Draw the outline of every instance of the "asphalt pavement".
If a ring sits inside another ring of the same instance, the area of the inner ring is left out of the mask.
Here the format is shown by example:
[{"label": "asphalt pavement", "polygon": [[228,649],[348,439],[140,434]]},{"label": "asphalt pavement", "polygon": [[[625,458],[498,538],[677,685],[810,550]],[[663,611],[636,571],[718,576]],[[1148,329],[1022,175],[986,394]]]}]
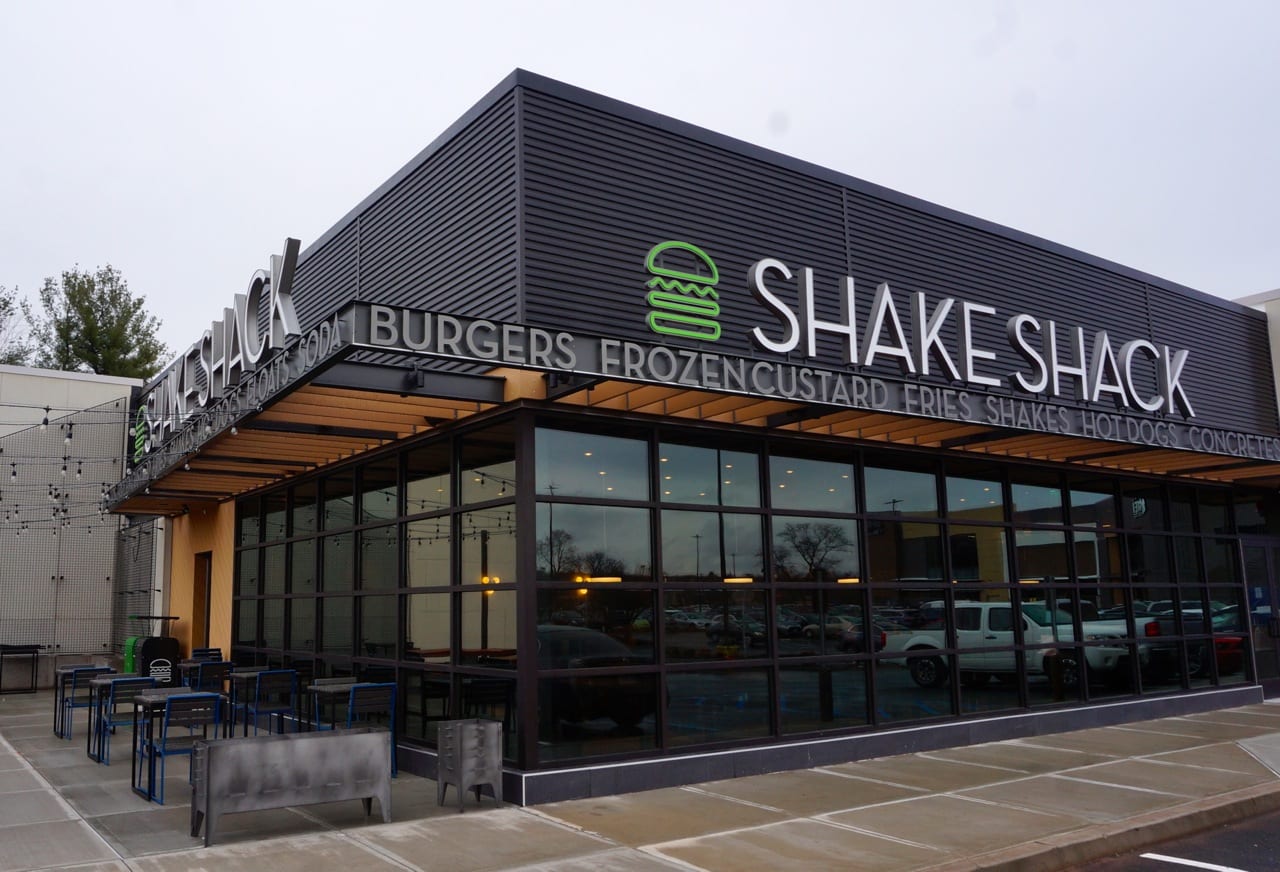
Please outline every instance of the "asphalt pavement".
[{"label": "asphalt pavement", "polygon": [[452,790],[446,806],[437,806],[435,782],[402,772],[394,782],[391,824],[352,801],[226,816],[217,843],[207,849],[189,834],[190,807],[185,765],[175,763],[166,781],[167,805],[149,803],[129,790],[129,754],[115,752],[110,766],[92,762],[85,753],[83,712],[71,742],[52,735],[52,693],[46,693],[0,696],[0,869],[155,870],[230,869],[314,872],[345,867],[366,870],[590,870],[790,870],[1058,870],[1165,841],[1169,838],[1280,809],[1280,705],[1261,704],[1177,717],[615,796],[575,800],[521,808],[468,798],[460,814]]}]

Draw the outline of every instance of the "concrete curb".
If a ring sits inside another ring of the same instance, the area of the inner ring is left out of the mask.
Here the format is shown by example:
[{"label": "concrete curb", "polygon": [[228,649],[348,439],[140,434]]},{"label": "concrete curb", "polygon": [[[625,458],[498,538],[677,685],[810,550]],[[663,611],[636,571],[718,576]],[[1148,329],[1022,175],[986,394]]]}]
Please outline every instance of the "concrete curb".
[{"label": "concrete curb", "polygon": [[1004,849],[928,867],[928,872],[972,872],[977,869],[995,872],[1057,872],[1113,855],[1142,849],[1205,829],[1280,810],[1280,780],[1197,800],[1178,806],[1103,824],[1084,827]]}]

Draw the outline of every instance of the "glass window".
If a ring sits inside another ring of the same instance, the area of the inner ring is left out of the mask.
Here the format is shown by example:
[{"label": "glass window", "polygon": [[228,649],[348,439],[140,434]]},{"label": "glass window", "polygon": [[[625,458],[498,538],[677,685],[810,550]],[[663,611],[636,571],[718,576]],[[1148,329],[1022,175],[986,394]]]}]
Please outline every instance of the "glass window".
[{"label": "glass window", "polygon": [[265,541],[276,541],[286,537],[287,501],[287,493],[282,490],[263,496],[264,515],[263,532]]},{"label": "glass window", "polygon": [[943,544],[939,524],[907,523],[877,518],[867,521],[867,574],[871,582],[897,582],[934,581],[943,579]]},{"label": "glass window", "polygon": [[670,629],[664,634],[665,658],[669,663],[702,660],[743,659],[768,656],[767,596],[763,591],[736,585],[722,585],[716,588],[668,590],[664,596],[665,608],[664,625]]},{"label": "glass window", "polygon": [[517,598],[514,590],[491,590],[462,593],[460,597],[461,611],[461,662],[466,664],[507,667],[515,667],[516,641]]},{"label": "glass window", "polygon": [[360,535],[360,587],[365,590],[390,590],[399,587],[399,569],[398,528],[394,525],[365,529]]},{"label": "glass window", "polygon": [[1009,579],[1005,529],[1000,527],[974,527],[954,525],[950,529],[952,579],[962,582],[1008,583]]},{"label": "glass window", "polygon": [[239,566],[237,595],[246,596],[258,595],[260,591],[259,580],[260,575],[259,568],[260,549],[249,549],[239,553],[238,560]]},{"label": "glass window", "polygon": [[283,594],[286,588],[285,581],[285,557],[286,545],[274,545],[263,549],[264,558],[262,592],[266,594]]},{"label": "glass window", "polygon": [[1105,582],[1120,583],[1126,580],[1122,572],[1122,562],[1120,558],[1120,536],[1113,534],[1099,534],[1083,531],[1076,531],[1071,534],[1071,539],[1077,576],[1081,582]]},{"label": "glass window", "polygon": [[1004,520],[1002,486],[998,481],[974,479],[949,476],[946,480],[948,512],[953,519],[990,521],[999,522]]},{"label": "glass window", "polygon": [[721,515],[717,513],[667,510],[663,512],[663,580],[672,582],[717,581],[728,578],[750,581],[763,579],[761,519],[758,515]]},{"label": "glass window", "polygon": [[1065,532],[1060,531],[1019,529],[1014,532],[1018,578],[1023,584],[1046,583],[1069,580],[1071,573]]},{"label": "glass window", "polygon": [[1174,532],[1195,533],[1195,511],[1192,492],[1189,488],[1170,488],[1169,501],[1169,507],[1170,527]]},{"label": "glass window", "polygon": [[450,451],[448,442],[441,441],[409,451],[406,455],[406,512],[412,515],[448,508],[451,502]]},{"label": "glass window", "polygon": [[1229,495],[1225,492],[1201,490],[1198,494],[1199,517],[1200,531],[1204,533],[1220,534],[1231,532],[1229,517]]},{"label": "glass window", "polygon": [[868,722],[868,698],[867,663],[828,663],[784,666],[779,672],[779,690],[782,732],[789,734],[858,726]]},{"label": "glass window", "polygon": [[853,463],[847,463],[782,456],[772,456],[770,460],[771,501],[773,508],[851,513],[855,511],[855,481]]},{"label": "glass window", "polygon": [[323,481],[324,498],[324,529],[331,530],[350,526],[354,523],[353,496],[353,479],[350,473],[334,474]]},{"label": "glass window", "polygon": [[292,535],[296,536],[312,534],[318,531],[317,514],[317,485],[314,480],[306,483],[297,485],[291,489],[292,497]]},{"label": "glass window", "polygon": [[1063,524],[1063,490],[1059,487],[1015,481],[1011,486],[1011,493],[1013,502],[1012,519],[1016,524]]},{"label": "glass window", "polygon": [[284,599],[268,599],[262,601],[263,631],[262,646],[280,649],[284,647],[284,623],[285,603]]},{"label": "glass window", "polygon": [[669,502],[742,507],[759,507],[760,496],[758,458],[754,453],[663,443],[659,450],[659,487],[662,501]]},{"label": "glass window", "polygon": [[[546,589],[538,591],[539,668],[566,668],[634,665],[653,662],[656,630],[654,619],[654,595],[652,591],[620,589],[612,585],[596,583],[568,589]],[[548,640],[551,644],[550,649],[543,649]],[[557,632],[556,627],[571,628]],[[675,629],[668,623],[668,632]]]},{"label": "glass window", "polygon": [[260,541],[261,527],[260,511],[261,505],[259,500],[255,498],[240,501],[237,508],[238,522],[237,545],[250,545]]},{"label": "glass window", "polygon": [[361,470],[361,524],[396,518],[399,514],[398,460],[393,456],[363,466]]},{"label": "glass window", "polygon": [[516,577],[516,539],[512,507],[498,506],[489,509],[466,513],[461,518],[461,583],[466,584],[514,584]]},{"label": "glass window", "polygon": [[1172,540],[1175,570],[1178,581],[1183,584],[1202,584],[1205,579],[1201,568],[1198,550],[1199,541],[1196,537],[1180,536],[1174,536]]},{"label": "glass window", "polygon": [[685,746],[703,743],[763,737],[769,735],[771,700],[769,672],[762,668],[671,673],[667,674],[668,732],[672,746]]},{"label": "glass window", "polygon": [[451,656],[451,641],[450,596],[446,594],[413,594],[405,597],[405,638],[404,643],[405,659],[433,663],[449,663]]},{"label": "glass window", "polygon": [[649,498],[648,447],[644,440],[594,434],[539,428],[535,436],[536,492],[541,495],[611,499],[645,500]]},{"label": "glass window", "polygon": [[261,600],[253,599],[238,600],[237,607],[238,616],[234,644],[254,647],[258,646],[257,621]]},{"label": "glass window", "polygon": [[291,553],[290,576],[290,592],[297,594],[313,594],[316,590],[316,562],[315,558],[316,544],[315,540],[305,540],[288,545]]},{"label": "glass window", "polygon": [[1159,486],[1133,485],[1122,486],[1121,506],[1122,510],[1121,521],[1126,528],[1136,530],[1166,530],[1166,511],[1163,497]]},{"label": "glass window", "polygon": [[355,540],[354,534],[350,532],[323,537],[323,590],[328,591],[351,591],[353,587]]},{"label": "glass window", "polygon": [[409,522],[406,526],[407,533],[406,582],[409,587],[437,587],[450,585],[452,581],[450,558],[452,548],[451,519],[446,516]]},{"label": "glass window", "polygon": [[1079,526],[1108,527],[1116,526],[1115,504],[1114,497],[1109,491],[1097,489],[1072,488],[1070,492],[1071,507],[1070,512],[1070,523]]},{"label": "glass window", "polygon": [[1164,537],[1145,535],[1130,535],[1126,537],[1128,543],[1130,567],[1136,582],[1147,584],[1166,584],[1172,580],[1168,550],[1168,540]]},{"label": "glass window", "polygon": [[333,596],[321,598],[320,603],[322,618],[321,653],[343,656],[351,656],[353,648],[353,602],[350,596]]},{"label": "glass window", "polygon": [[908,515],[922,517],[936,517],[938,513],[936,478],[933,474],[869,466],[865,470],[866,512],[873,514]]},{"label": "glass window", "polygon": [[516,489],[514,451],[514,428],[509,424],[478,432],[468,433],[462,440],[460,474],[461,497],[464,504],[514,497]]},{"label": "glass window", "polygon": [[575,581],[584,578],[613,578],[625,581],[652,581],[651,530],[649,510],[620,507],[540,503],[537,507],[537,529],[547,534],[538,536],[536,546],[538,579],[543,580]]},{"label": "glass window", "polygon": [[363,596],[359,599],[360,619],[359,651],[363,656],[389,659],[396,656],[397,617],[397,597],[388,595]]},{"label": "glass window", "polygon": [[290,631],[289,648],[293,650],[310,652],[314,651],[316,631],[315,627],[316,599],[311,597],[289,599]]},{"label": "glass window", "polygon": [[882,627],[874,626],[869,637],[866,622],[866,594],[861,585],[850,584],[819,589],[780,590],[777,595],[778,606],[775,611],[775,643],[780,657],[812,656],[823,654],[866,654],[882,650],[884,642]]},{"label": "glass window", "polygon": [[[623,675],[602,675],[584,679],[569,677],[541,678],[538,687],[539,698],[538,753],[540,761],[547,761],[649,750],[656,747],[657,680],[655,675],[630,673]],[[590,630],[566,628],[547,628],[551,634],[539,648],[560,648],[560,637],[593,633],[588,639],[568,639],[578,647],[588,649],[594,644],[601,652],[612,650],[613,639]]]},{"label": "glass window", "polygon": [[1211,583],[1233,583],[1238,580],[1237,563],[1237,540],[1231,539],[1203,539],[1205,555],[1205,580]]},{"label": "glass window", "polygon": [[824,582],[856,580],[860,578],[860,568],[857,525],[852,519],[842,519],[776,516],[772,519],[773,525],[772,560],[774,580],[786,582]]}]

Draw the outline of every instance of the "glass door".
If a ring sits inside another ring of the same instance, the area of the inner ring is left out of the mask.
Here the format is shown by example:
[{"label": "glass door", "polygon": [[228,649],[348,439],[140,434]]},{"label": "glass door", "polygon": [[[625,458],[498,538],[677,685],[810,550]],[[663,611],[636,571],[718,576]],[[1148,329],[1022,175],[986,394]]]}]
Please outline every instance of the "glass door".
[{"label": "glass door", "polygon": [[1249,618],[1255,652],[1258,679],[1268,697],[1280,696],[1280,621],[1280,613],[1277,609],[1278,602],[1277,587],[1280,583],[1280,542],[1268,538],[1244,540],[1245,579],[1248,593]]}]

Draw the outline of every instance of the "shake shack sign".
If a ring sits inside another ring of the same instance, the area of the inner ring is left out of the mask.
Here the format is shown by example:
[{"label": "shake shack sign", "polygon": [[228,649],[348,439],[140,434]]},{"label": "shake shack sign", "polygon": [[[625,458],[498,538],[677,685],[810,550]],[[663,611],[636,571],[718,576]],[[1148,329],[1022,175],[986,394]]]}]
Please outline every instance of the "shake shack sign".
[{"label": "shake shack sign", "polygon": [[[818,317],[819,297],[814,269],[767,257],[751,264],[744,281],[759,315],[747,335],[752,346],[765,354],[793,356],[857,372],[888,363],[907,377],[933,378],[975,389],[1001,388],[1048,399],[1068,398],[1134,412],[1178,414],[1187,419],[1195,417],[1194,408],[1180,381],[1190,352],[1138,338],[1112,338],[1106,330],[1092,331],[1027,314],[1001,312],[992,306],[951,297],[930,301],[923,292],[905,293],[882,283],[872,289],[858,289],[852,276],[839,279],[835,303],[840,315],[831,321]],[[719,338],[724,283],[710,254],[693,244],[672,240],[653,246],[646,257],[650,330],[657,334],[714,341]],[[835,340],[840,350],[839,359],[819,360],[818,339],[825,336]],[[975,337],[1003,332],[1007,342],[998,346],[983,346]]]}]

